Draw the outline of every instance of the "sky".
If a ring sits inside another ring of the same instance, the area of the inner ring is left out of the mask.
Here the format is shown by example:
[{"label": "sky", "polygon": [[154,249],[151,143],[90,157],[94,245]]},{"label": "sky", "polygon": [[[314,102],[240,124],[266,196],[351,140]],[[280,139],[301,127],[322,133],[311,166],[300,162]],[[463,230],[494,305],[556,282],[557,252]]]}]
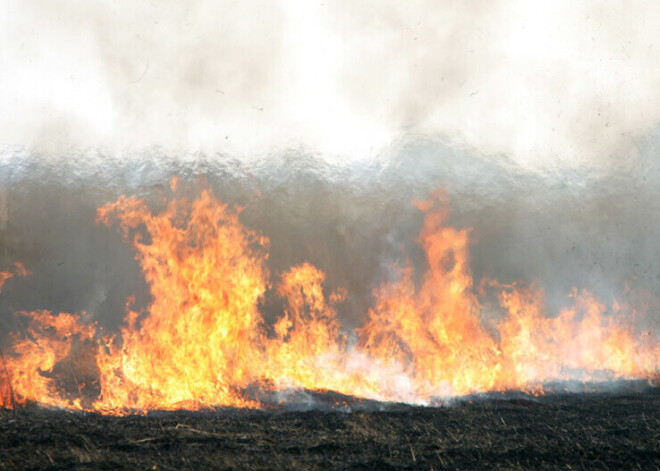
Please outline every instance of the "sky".
[{"label": "sky", "polygon": [[137,2],[0,0],[0,146],[17,146],[49,156],[93,148],[124,155],[135,155],[144,149],[158,148],[172,156],[195,153],[232,155],[244,160],[289,149],[303,149],[331,160],[351,162],[375,159],[394,143],[420,136],[436,136],[453,146],[467,148],[486,155],[503,156],[529,171],[551,168],[609,169],[637,158],[639,140],[653,131],[660,120],[660,3],[652,1],[452,1],[420,0],[348,1],[141,1]]}]

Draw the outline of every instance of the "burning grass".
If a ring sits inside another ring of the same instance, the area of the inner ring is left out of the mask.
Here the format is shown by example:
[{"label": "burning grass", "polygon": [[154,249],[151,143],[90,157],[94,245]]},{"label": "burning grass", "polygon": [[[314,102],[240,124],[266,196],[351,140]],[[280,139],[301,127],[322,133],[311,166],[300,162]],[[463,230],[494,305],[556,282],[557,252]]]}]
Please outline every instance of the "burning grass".
[{"label": "burning grass", "polygon": [[[208,188],[187,196],[174,179],[171,196],[152,206],[137,197],[123,197],[98,209],[98,223],[118,228],[125,241],[131,244],[150,289],[151,301],[146,308],[137,308],[129,298],[123,325],[118,332],[102,332],[90,313],[17,312],[28,321],[25,328],[9,335],[9,347],[3,350],[3,372],[0,376],[0,405],[33,403],[120,415],[127,410],[196,410],[215,407],[263,408],[263,400],[250,391],[325,390],[381,401],[432,405],[436,399],[512,389],[542,393],[544,383],[555,381],[606,381],[657,378],[660,361],[660,338],[653,328],[653,311],[615,302],[609,308],[586,290],[572,292],[573,305],[554,315],[545,311],[542,289],[518,283],[506,285],[485,278],[476,286],[469,264],[470,229],[449,227],[447,195],[439,190],[426,201],[413,203],[425,216],[418,242],[426,257],[426,270],[416,274],[407,262],[391,266],[392,278],[374,290],[374,305],[365,312],[358,329],[345,330],[340,317],[342,304],[349,294],[342,286],[330,291],[324,286],[325,272],[305,261],[272,276],[268,265],[270,239],[240,223],[241,209],[220,202]],[[280,299],[282,308],[273,324],[266,321],[262,313],[267,292]],[[0,273],[0,284],[26,272],[19,266],[12,272]]]},{"label": "burning grass", "polygon": [[[146,416],[134,415],[118,417],[33,407],[0,413],[0,469],[367,469],[552,469],[556,468],[647,469],[660,467],[660,389],[647,388],[641,391],[624,393],[551,394],[540,398],[519,394],[487,399],[464,398],[447,407],[424,407],[362,403],[362,410],[350,413],[318,409],[307,411],[220,409],[210,412],[153,412]],[[332,393],[316,395],[317,404],[329,403],[337,399]]]}]

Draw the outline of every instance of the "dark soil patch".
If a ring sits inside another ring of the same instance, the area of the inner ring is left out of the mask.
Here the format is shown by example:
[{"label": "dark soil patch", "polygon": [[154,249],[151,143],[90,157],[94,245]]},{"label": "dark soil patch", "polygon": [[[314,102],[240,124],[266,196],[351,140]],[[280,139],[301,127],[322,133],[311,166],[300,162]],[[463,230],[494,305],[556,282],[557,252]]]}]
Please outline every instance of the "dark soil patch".
[{"label": "dark soil patch", "polygon": [[550,469],[660,469],[660,389],[649,389],[644,392],[553,395],[541,398],[510,398],[465,400],[448,407],[427,408],[403,406],[365,409],[350,413],[333,411],[270,411],[222,410],[196,413],[186,412],[153,413],[148,416],[111,417],[34,408],[21,409],[15,416],[11,411],[0,411],[0,469],[237,469],[335,469],[358,470],[415,469],[498,469],[503,468]]}]

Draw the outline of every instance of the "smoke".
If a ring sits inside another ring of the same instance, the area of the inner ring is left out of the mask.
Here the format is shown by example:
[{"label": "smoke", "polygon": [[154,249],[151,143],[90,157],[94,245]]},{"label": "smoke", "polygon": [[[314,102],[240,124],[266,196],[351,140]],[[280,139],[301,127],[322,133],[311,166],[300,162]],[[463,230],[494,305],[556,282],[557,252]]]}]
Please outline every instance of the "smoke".
[{"label": "smoke", "polygon": [[[97,208],[125,194],[144,197],[154,210],[161,208],[170,176],[179,175],[194,197],[198,188],[211,187],[219,200],[244,207],[240,221],[270,238],[271,286],[279,284],[279,276],[293,266],[307,261],[327,273],[326,289],[346,288],[348,300],[339,307],[339,316],[347,329],[360,326],[373,303],[372,290],[395,275],[391,265],[409,260],[419,277],[428,268],[417,240],[425,216],[410,202],[427,199],[436,188],[445,188],[450,196],[450,225],[471,228],[471,267],[477,284],[488,277],[507,283],[518,281],[535,282],[545,290],[550,316],[572,302],[567,296],[574,287],[589,289],[607,304],[621,295],[627,283],[650,294],[660,292],[660,252],[656,243],[660,235],[658,181],[660,170],[656,156],[660,142],[652,137],[640,145],[640,157],[626,174],[594,176],[591,172],[575,171],[533,176],[511,160],[504,166],[493,158],[433,140],[417,140],[391,148],[377,161],[351,165],[333,165],[313,154],[297,152],[271,155],[250,165],[231,158],[199,158],[186,162],[160,153],[119,159],[96,152],[45,160],[26,153],[6,153],[0,159],[0,199],[2,263],[5,268],[20,260],[33,275],[8,282],[0,299],[3,319],[10,323],[15,310],[51,309],[55,312],[89,312],[111,329],[121,322],[127,297],[137,296],[137,306],[148,304],[149,293],[132,250],[113,229],[95,224]],[[283,311],[275,294],[268,292],[263,314],[271,321]]]},{"label": "smoke", "polygon": [[660,119],[660,83],[659,56],[660,6],[651,1],[581,2],[436,2],[428,0],[409,2],[250,2],[246,4],[227,1],[133,3],[66,1],[51,3],[5,0],[0,6],[2,52],[0,62],[0,143],[55,156],[92,148],[114,155],[140,155],[135,151],[159,148],[169,155],[222,153],[244,161],[298,147],[335,161],[374,160],[394,142],[416,136],[444,136],[448,142],[490,155],[506,155],[526,170],[583,166],[607,171],[638,158],[638,140],[649,133]]}]

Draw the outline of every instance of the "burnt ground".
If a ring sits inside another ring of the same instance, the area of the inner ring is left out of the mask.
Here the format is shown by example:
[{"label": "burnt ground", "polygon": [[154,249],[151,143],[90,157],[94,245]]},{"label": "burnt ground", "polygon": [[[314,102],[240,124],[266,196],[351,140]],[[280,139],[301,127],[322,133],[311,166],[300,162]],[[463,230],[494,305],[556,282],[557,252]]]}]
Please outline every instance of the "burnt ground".
[{"label": "burnt ground", "polygon": [[273,411],[221,410],[202,412],[161,412],[143,416],[112,417],[30,407],[16,411],[0,411],[0,469],[324,469],[491,469],[495,468],[630,469],[660,469],[660,390],[652,388],[639,392],[557,394],[539,398],[502,396],[495,399],[465,399],[445,407],[415,407],[398,405],[358,404],[354,412],[322,410],[298,411]]}]

